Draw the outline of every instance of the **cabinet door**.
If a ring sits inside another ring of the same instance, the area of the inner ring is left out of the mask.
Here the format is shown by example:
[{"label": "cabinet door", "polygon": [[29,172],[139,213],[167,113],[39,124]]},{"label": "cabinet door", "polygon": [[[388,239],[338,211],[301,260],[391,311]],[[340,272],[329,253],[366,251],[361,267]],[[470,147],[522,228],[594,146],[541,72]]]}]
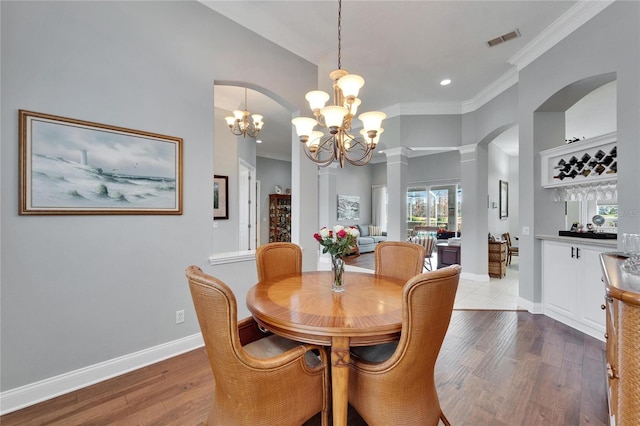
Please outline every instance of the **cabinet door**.
[{"label": "cabinet door", "polygon": [[602,279],[603,275],[599,257],[603,250],[593,247],[579,246],[579,252],[581,269],[580,280],[577,287],[581,292],[580,317],[580,321],[604,334],[606,318],[605,312],[601,308],[604,299],[605,287]]},{"label": "cabinet door", "polygon": [[[548,311],[555,312],[565,317],[572,318],[577,318],[577,314],[576,310],[577,306],[576,300],[577,296],[576,279],[576,274],[578,261],[575,257],[575,247],[569,244],[560,243],[553,241],[545,241],[543,244],[543,302],[545,313]],[[572,249],[574,249],[574,255],[572,258]]]}]

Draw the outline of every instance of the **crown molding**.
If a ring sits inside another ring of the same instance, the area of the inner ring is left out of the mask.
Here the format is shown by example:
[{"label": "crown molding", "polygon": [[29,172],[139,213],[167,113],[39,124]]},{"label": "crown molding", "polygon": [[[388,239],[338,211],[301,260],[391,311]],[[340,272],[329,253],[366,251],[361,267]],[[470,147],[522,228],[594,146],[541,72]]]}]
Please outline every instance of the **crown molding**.
[{"label": "crown molding", "polygon": [[463,101],[461,107],[461,111],[463,114],[475,111],[494,98],[499,95],[512,86],[518,83],[518,73],[516,67],[511,67],[508,71],[501,76],[484,89],[473,98],[467,101]]},{"label": "crown molding", "polygon": [[579,0],[574,6],[569,9],[534,39],[509,59],[509,63],[516,66],[518,71],[520,71],[577,29],[612,4],[616,0]]}]

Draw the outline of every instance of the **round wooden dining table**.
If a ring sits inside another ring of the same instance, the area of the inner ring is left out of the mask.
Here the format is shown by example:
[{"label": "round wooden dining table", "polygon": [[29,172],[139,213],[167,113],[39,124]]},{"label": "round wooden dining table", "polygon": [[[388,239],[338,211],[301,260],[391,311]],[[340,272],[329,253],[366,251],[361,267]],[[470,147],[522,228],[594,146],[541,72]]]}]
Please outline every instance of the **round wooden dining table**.
[{"label": "round wooden dining table", "polygon": [[402,324],[402,290],[405,282],[394,278],[365,273],[346,271],[344,277],[344,291],[339,293],[331,290],[333,275],[332,271],[313,271],[300,274],[286,275],[260,282],[251,288],[247,295],[247,307],[259,324],[273,333],[298,341],[331,347],[331,365],[333,424],[337,426],[345,426],[347,421],[350,347],[378,344],[398,340]]}]

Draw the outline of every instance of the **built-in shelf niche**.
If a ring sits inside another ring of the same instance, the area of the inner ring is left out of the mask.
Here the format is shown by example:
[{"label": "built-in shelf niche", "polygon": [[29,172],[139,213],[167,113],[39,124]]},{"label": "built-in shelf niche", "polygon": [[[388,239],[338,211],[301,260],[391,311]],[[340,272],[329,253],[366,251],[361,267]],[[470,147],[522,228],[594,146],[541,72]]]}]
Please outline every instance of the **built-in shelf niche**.
[{"label": "built-in shelf niche", "polygon": [[575,142],[540,152],[541,160],[541,183],[543,188],[549,188],[587,184],[598,182],[617,181],[617,141],[616,132],[600,136]]}]

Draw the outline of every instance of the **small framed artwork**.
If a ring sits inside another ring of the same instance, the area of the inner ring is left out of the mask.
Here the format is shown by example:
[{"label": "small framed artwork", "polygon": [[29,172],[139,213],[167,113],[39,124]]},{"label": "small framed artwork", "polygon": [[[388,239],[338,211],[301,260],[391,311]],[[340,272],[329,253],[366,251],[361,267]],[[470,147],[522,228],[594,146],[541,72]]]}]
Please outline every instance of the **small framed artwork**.
[{"label": "small framed artwork", "polygon": [[337,217],[338,221],[355,221],[359,220],[359,209],[360,205],[359,200],[359,196],[338,195],[337,204],[338,204],[337,211]]},{"label": "small framed artwork", "polygon": [[214,219],[229,219],[228,210],[228,176],[214,175],[214,186],[213,203]]},{"label": "small framed artwork", "polygon": [[163,135],[29,111],[19,110],[20,215],[136,215],[182,214],[182,138]]},{"label": "small framed artwork", "polygon": [[500,219],[508,217],[508,182],[500,180],[499,183],[499,215]]}]

